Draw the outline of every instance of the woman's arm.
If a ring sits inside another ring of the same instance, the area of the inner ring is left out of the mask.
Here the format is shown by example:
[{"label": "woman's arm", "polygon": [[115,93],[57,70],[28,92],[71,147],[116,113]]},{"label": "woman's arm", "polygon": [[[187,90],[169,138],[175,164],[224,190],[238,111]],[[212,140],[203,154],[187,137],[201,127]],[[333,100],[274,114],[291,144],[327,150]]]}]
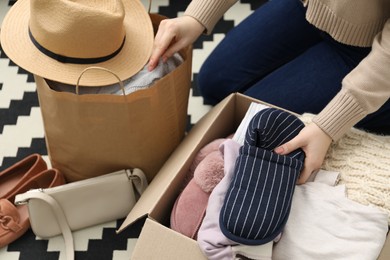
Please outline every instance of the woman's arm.
[{"label": "woman's arm", "polygon": [[321,167],[332,140],[337,140],[354,125],[368,114],[378,110],[390,97],[390,20],[388,20],[383,29],[375,38],[370,54],[350,73],[345,77],[342,83],[342,89],[322,111],[314,118],[312,123],[305,127],[295,138],[275,149],[275,152],[281,154],[287,154],[295,149],[302,148],[306,155],[305,164],[298,183],[301,184],[306,182],[310,175]]},{"label": "woman's arm", "polygon": [[165,60],[172,56],[174,53],[191,44],[203,33],[210,34],[215,25],[222,16],[237,0],[193,0],[187,8],[183,16],[177,18],[167,19],[161,22],[155,38],[153,51],[147,68],[151,71],[157,66],[158,62],[161,57]]},{"label": "woman's arm", "polygon": [[375,37],[370,54],[353,70],[343,79],[341,90],[332,100],[312,121],[316,124],[334,140],[338,140],[341,136],[353,126],[367,115],[379,109],[390,97],[390,20],[388,20],[385,25],[382,32]]}]

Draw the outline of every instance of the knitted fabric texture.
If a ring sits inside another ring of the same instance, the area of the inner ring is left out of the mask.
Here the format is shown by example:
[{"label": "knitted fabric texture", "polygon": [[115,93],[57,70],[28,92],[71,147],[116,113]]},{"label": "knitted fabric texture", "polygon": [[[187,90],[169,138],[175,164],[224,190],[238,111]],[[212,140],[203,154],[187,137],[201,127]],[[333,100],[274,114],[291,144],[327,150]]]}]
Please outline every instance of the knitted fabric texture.
[{"label": "knitted fabric texture", "polygon": [[233,241],[248,245],[260,245],[272,241],[282,230],[288,218],[292,197],[297,179],[303,166],[304,153],[300,148],[285,156],[274,153],[273,149],[295,137],[304,126],[303,122],[293,115],[284,111],[272,108],[259,111],[251,120],[248,127],[244,145],[240,148],[234,171],[234,175],[226,194],[225,200],[220,213],[220,227],[223,234]]},{"label": "knitted fabric texture", "polygon": [[[361,204],[374,206],[386,212],[389,216],[388,220],[390,225],[390,136],[382,136],[373,134],[355,128],[354,127],[336,142],[332,143],[328,151],[321,169],[340,172],[340,184],[346,185],[348,198]],[[305,124],[310,123],[314,115],[306,113],[299,117]]]}]

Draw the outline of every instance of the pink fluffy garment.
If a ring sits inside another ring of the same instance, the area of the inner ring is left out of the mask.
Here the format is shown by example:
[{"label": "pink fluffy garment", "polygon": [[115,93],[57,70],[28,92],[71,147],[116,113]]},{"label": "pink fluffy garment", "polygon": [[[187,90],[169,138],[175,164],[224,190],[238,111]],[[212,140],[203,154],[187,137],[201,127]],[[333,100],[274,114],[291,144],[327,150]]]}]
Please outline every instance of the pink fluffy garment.
[{"label": "pink fluffy garment", "polygon": [[172,229],[184,235],[193,239],[197,239],[197,234],[205,215],[206,209],[208,203],[208,199],[210,194],[205,192],[195,183],[194,179],[191,180],[181,193],[175,202],[174,206],[171,213],[170,220],[171,229]]},{"label": "pink fluffy garment", "polygon": [[189,182],[193,179],[195,170],[199,163],[210,153],[219,149],[219,145],[226,139],[220,138],[212,141],[200,149],[193,160],[185,177],[180,188],[180,190],[184,190],[184,189]]},{"label": "pink fluffy garment", "polygon": [[207,144],[202,148],[199,151],[192,162],[191,166],[190,167],[190,171],[191,175],[193,175],[198,164],[209,154],[214,151],[216,151],[218,150],[221,143],[227,139],[223,138],[219,138],[217,139],[216,139]]},{"label": "pink fluffy garment", "polygon": [[224,162],[222,154],[219,150],[212,152],[205,157],[198,165],[195,170],[194,175],[194,179],[201,189],[206,192],[212,192],[215,186],[220,182],[224,175]]},{"label": "pink fluffy garment", "polygon": [[199,151],[193,164],[193,177],[187,176],[188,182],[176,200],[170,216],[170,224],[172,229],[190,238],[196,239],[198,230],[203,220],[206,210],[210,193],[223,177],[224,173],[224,164],[222,154],[219,150],[219,146],[225,139],[217,139],[207,145]]}]

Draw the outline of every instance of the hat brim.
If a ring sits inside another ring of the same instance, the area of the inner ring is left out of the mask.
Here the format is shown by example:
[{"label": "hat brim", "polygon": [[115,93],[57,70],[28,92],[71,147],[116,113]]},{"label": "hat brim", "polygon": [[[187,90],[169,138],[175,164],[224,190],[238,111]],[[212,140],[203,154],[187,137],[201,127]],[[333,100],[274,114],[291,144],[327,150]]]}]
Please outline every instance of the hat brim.
[{"label": "hat brim", "polygon": [[[142,3],[138,0],[130,1],[123,1],[126,14],[124,19],[124,23],[126,34],[126,39],[123,47],[119,53],[114,57],[107,61],[93,64],[81,64],[63,63],[55,60],[47,56],[38,50],[35,45],[31,42],[28,31],[30,12],[30,0],[19,0],[13,6],[4,18],[1,30],[1,44],[4,51],[9,58],[19,66],[28,71],[41,77],[66,84],[75,85],[82,71],[88,67],[95,66],[103,67],[113,72],[122,80],[128,79],[142,69],[146,64],[151,54],[153,45],[154,37],[153,28],[150,17]],[[118,82],[117,78],[103,70],[91,70],[87,73],[85,73],[80,81],[80,85],[85,86],[101,86],[114,84]]]}]

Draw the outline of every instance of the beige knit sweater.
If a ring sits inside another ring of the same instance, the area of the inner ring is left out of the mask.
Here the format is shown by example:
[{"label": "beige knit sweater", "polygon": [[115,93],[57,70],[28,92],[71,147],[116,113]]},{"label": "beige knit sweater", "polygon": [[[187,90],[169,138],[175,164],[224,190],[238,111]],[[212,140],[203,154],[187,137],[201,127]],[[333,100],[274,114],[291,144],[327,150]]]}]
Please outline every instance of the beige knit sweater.
[{"label": "beige knit sweater", "polygon": [[[355,46],[372,46],[372,51],[356,68],[343,79],[341,91],[333,99],[313,120],[323,130],[336,141],[354,125],[367,115],[379,109],[390,97],[390,0],[302,0],[303,4],[307,6],[306,19],[316,27],[328,33],[336,40],[342,43]],[[186,10],[185,15],[191,16],[198,20],[206,29],[206,33],[210,33],[219,19],[238,0],[193,0]]]},{"label": "beige knit sweater", "polygon": [[[339,172],[341,178],[338,184],[346,186],[347,197],[352,200],[361,204],[375,207],[380,209],[388,214],[388,221],[390,226],[390,136],[381,136],[368,133],[353,127],[348,131],[337,141],[333,142],[326,155],[325,159],[321,168],[326,170]],[[306,124],[312,121],[314,115],[306,113],[299,117]]]}]

